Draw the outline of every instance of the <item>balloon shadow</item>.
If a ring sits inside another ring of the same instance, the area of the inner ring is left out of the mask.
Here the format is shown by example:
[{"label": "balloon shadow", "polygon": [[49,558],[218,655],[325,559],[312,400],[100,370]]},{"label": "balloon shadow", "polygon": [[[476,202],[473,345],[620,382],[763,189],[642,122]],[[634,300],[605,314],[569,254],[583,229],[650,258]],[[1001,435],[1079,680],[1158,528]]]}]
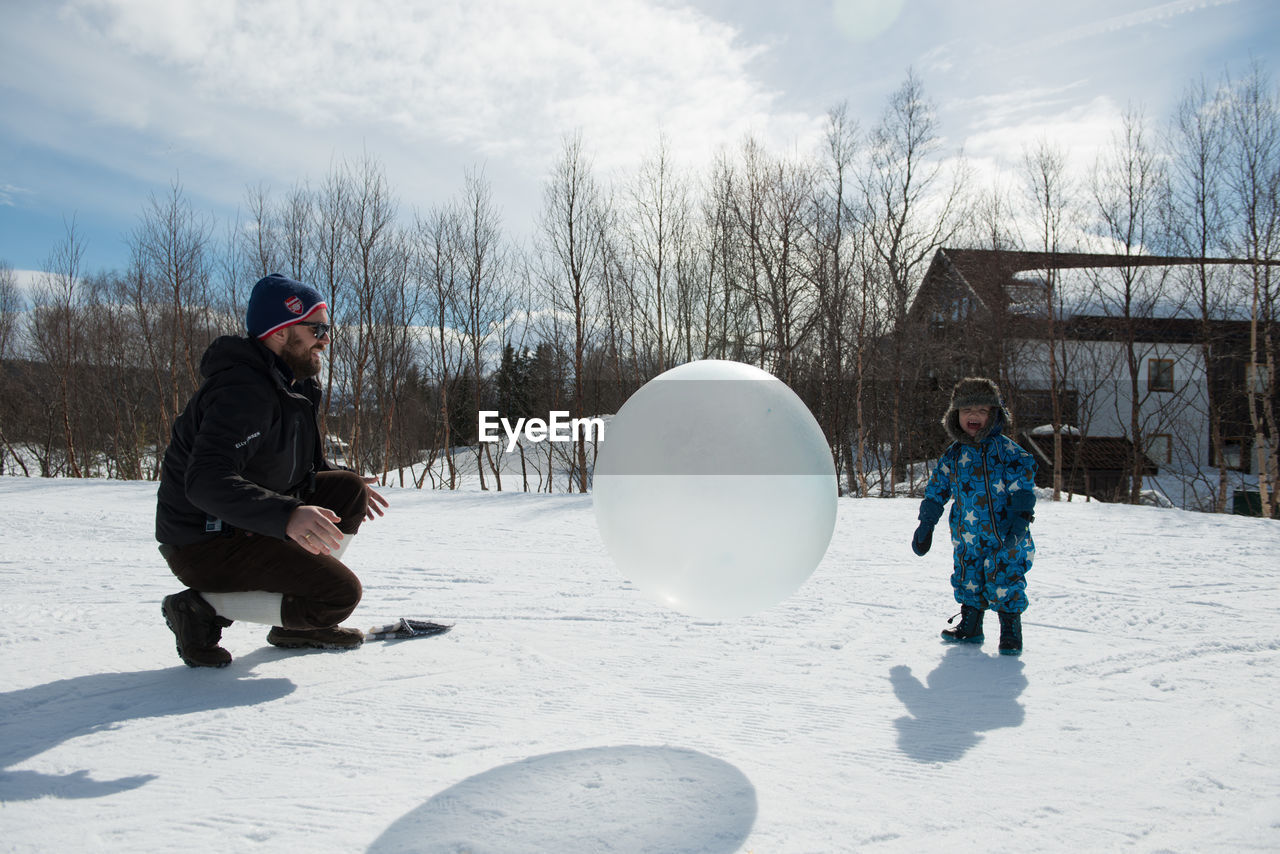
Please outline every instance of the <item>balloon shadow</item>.
[{"label": "balloon shadow", "polygon": [[146,773],[107,781],[92,779],[88,769],[60,775],[24,770],[10,770],[12,766],[80,736],[109,729],[122,722],[135,719],[173,716],[264,703],[288,695],[297,687],[288,678],[251,678],[245,666],[251,659],[250,655],[226,670],[190,669],[183,666],[149,671],[95,674],[61,680],[0,694],[0,803],[35,799],[46,796],[70,799],[100,797],[140,787],[156,777]]},{"label": "balloon shadow", "polygon": [[915,762],[954,762],[982,740],[980,733],[997,728],[1021,726],[1025,718],[1025,708],[1016,700],[1028,684],[1022,660],[984,654],[971,648],[951,647],[923,685],[906,666],[895,666],[889,673],[895,694],[910,714],[895,720],[899,749]]},{"label": "balloon shadow", "polygon": [[735,852],[742,846],[756,821],[757,803],[754,787],[736,767],[697,751],[655,746],[617,746],[561,752],[537,756],[486,771],[442,791],[392,824],[367,850],[373,854],[533,851],[586,852],[613,850],[668,852]]}]

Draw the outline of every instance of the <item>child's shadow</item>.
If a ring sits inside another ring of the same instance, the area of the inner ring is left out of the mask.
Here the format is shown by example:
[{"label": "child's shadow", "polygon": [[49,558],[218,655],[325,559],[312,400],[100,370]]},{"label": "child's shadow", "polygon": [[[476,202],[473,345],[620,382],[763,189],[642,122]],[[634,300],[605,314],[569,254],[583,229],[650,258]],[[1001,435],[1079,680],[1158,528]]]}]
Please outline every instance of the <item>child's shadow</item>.
[{"label": "child's shadow", "polygon": [[983,654],[972,647],[951,647],[923,684],[912,674],[910,668],[899,664],[889,673],[895,694],[910,714],[895,720],[899,748],[915,762],[954,762],[982,740],[980,733],[990,729],[1021,726],[1026,712],[1017,699],[1028,684],[1021,660]]}]

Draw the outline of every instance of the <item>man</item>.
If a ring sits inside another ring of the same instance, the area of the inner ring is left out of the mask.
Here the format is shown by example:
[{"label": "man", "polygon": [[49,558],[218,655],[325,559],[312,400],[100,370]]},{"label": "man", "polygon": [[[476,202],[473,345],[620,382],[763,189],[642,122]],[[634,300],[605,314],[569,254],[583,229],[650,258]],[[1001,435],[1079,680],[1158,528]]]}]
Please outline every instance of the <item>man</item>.
[{"label": "man", "polygon": [[357,606],[363,590],[357,577],[338,559],[363,521],[382,514],[387,502],[369,486],[374,480],[329,465],[323,455],[317,413],[322,391],[316,379],[329,338],[329,309],[315,288],[274,273],[256,282],[246,312],[247,337],[223,336],[213,341],[201,360],[203,383],[176,421],[163,461],[155,533],[171,570],[188,589],[164,598],[161,610],[176,639],[178,654],[191,667],[224,667],[232,656],[220,646],[221,630],[237,620],[273,626],[266,639],[275,646],[350,649],[364,642],[361,631],[338,626]]}]

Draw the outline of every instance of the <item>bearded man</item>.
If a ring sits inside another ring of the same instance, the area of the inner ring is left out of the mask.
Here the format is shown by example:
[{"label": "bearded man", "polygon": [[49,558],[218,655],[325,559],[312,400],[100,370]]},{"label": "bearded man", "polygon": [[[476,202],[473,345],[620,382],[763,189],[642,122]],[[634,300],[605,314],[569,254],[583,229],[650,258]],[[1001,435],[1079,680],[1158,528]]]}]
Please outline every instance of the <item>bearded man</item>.
[{"label": "bearded man", "polygon": [[339,559],[363,521],[382,514],[387,501],[370,487],[373,479],[333,466],[325,459],[318,417],[321,389],[317,378],[330,337],[328,305],[313,287],[274,273],[255,283],[246,312],[247,337],[224,336],[214,340],[202,358],[203,383],[175,422],[162,465],[156,523],[160,551],[175,576],[188,588],[164,598],[161,612],[175,636],[179,657],[191,667],[225,667],[232,657],[220,644],[222,630],[237,621],[270,625],[267,641],[278,647],[350,649],[364,642],[361,631],[338,625],[354,611],[362,595],[361,581]]}]

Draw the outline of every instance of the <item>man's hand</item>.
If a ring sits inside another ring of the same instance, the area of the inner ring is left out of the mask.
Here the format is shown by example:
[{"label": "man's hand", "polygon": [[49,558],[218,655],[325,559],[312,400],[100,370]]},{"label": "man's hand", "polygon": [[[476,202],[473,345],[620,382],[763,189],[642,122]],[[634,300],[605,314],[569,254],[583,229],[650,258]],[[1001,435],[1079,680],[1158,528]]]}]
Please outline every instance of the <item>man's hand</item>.
[{"label": "man's hand", "polygon": [[363,478],[366,485],[367,497],[366,518],[371,520],[378,516],[384,516],[384,508],[388,507],[389,503],[386,499],[373,489],[373,485],[377,483],[378,478],[373,476],[368,476]]},{"label": "man's hand", "polygon": [[327,555],[336,550],[343,540],[343,534],[335,525],[341,518],[329,508],[313,505],[304,505],[296,508],[291,514],[286,526],[286,535],[311,554]]}]

